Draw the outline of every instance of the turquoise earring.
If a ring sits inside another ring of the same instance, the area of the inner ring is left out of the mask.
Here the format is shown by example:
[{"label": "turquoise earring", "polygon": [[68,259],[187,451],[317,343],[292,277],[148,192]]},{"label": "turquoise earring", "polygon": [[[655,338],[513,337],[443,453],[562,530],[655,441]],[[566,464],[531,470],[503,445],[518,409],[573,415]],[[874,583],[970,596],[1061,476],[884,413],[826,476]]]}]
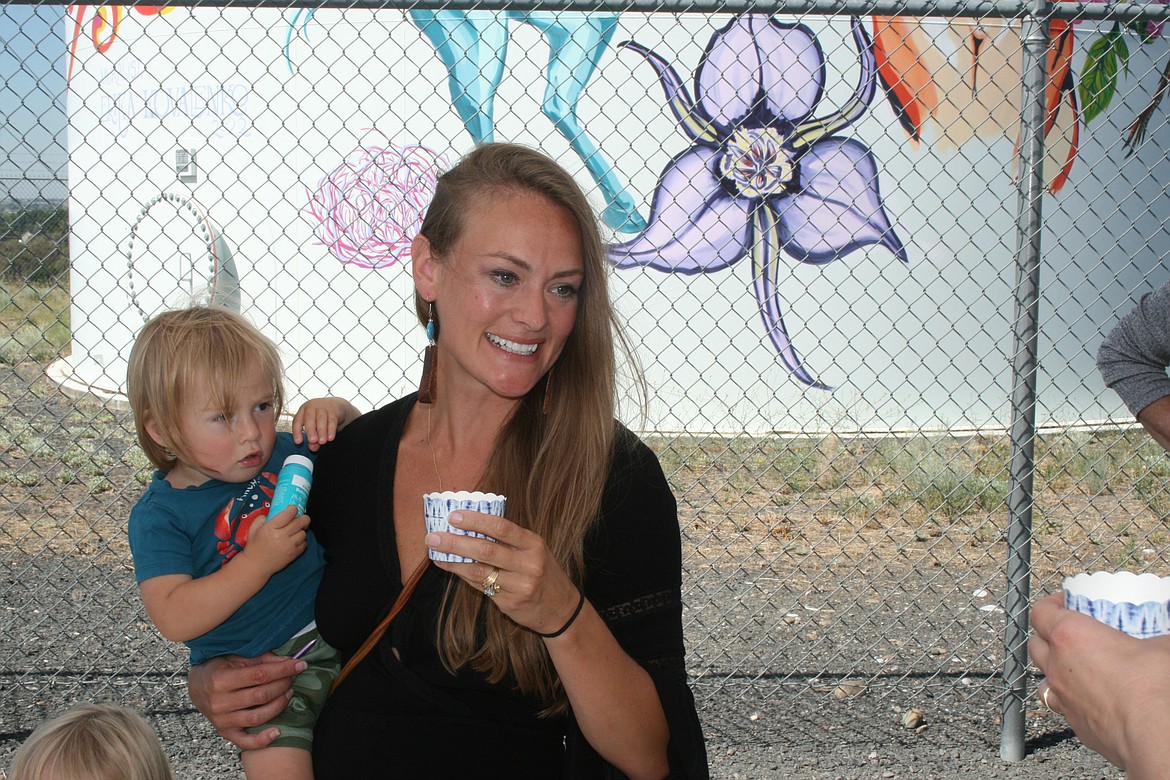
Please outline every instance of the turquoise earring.
[{"label": "turquoise earring", "polygon": [[434,313],[434,302],[428,302],[428,319],[426,325],[426,332],[429,343],[424,352],[423,370],[418,393],[418,403],[433,404],[436,398],[435,377],[437,346],[436,339],[437,331]]}]

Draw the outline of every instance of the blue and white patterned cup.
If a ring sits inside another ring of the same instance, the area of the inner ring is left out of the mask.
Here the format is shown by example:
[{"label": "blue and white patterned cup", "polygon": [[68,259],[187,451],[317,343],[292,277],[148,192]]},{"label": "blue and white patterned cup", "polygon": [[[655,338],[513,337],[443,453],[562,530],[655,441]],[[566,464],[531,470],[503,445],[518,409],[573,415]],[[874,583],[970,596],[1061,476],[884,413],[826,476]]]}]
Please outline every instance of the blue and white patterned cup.
[{"label": "blue and white patterned cup", "polygon": [[1138,575],[1130,572],[1103,572],[1085,573],[1064,579],[1064,599],[1065,607],[1090,616],[1131,636],[1145,638],[1170,634],[1170,578],[1147,573]]},{"label": "blue and white patterned cup", "polygon": [[[492,493],[460,491],[432,492],[423,496],[427,533],[443,532],[476,537],[496,541],[490,537],[479,533],[454,528],[449,525],[448,516],[451,511],[462,509],[500,516],[505,516],[506,497]],[[429,558],[438,561],[474,563],[473,559],[449,553],[428,549]]]}]

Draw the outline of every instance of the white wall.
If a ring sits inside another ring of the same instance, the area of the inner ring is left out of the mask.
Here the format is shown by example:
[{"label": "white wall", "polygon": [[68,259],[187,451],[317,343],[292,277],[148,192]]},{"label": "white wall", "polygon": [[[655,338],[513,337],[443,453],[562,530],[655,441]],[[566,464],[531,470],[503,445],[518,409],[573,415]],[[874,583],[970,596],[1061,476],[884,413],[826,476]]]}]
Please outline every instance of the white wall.
[{"label": "white wall", "polygon": [[[472,145],[449,101],[446,71],[417,29],[399,11],[319,11],[290,44],[291,71],[283,50],[293,11],[176,9],[161,17],[126,16],[108,53],[80,45],[69,88],[73,354],[54,369],[61,382],[103,393],[121,393],[129,347],[146,314],[176,304],[213,275],[196,214],[206,213],[231,252],[243,311],[283,346],[293,402],[326,393],[348,396],[367,409],[407,392],[417,383],[423,335],[413,316],[409,268],[401,263],[377,270],[342,264],[317,242],[304,210],[318,181],[360,146],[421,144],[452,160]],[[786,322],[805,364],[835,391],[809,389],[789,375],[766,340],[750,285],[750,260],[707,276],[670,276],[651,270],[615,271],[613,290],[635,336],[653,391],[650,427],[668,431],[877,430],[1004,425],[1009,415],[1015,194],[1013,134],[910,144],[880,92],[863,120],[842,132],[869,145],[878,161],[886,208],[909,252],[908,266],[882,247],[870,247],[824,266],[802,265],[784,257]],[[1101,335],[1132,296],[1166,279],[1168,129],[1156,120],[1146,147],[1128,158],[1116,139],[1149,99],[1167,49],[1162,42],[1131,48],[1132,58],[1110,111],[1081,133],[1082,146],[1068,187],[1045,201],[1039,422],[1043,424],[1127,417],[1096,376],[1092,356]],[[648,65],[632,52],[608,51],[581,105],[584,123],[613,161],[646,213],[662,167],[689,145],[670,115]],[[542,146],[593,187],[580,162],[540,112],[545,46],[535,29],[515,26],[496,103],[497,138]],[[633,38],[673,60],[688,86],[707,39],[728,17],[625,15],[613,42]],[[856,81],[856,55],[844,24],[804,20],[817,31],[834,75],[819,114],[849,95]],[[197,149],[198,173],[194,183],[178,181],[173,156],[179,147]],[[177,197],[154,204],[132,249],[128,236],[144,205],[166,192]]]}]

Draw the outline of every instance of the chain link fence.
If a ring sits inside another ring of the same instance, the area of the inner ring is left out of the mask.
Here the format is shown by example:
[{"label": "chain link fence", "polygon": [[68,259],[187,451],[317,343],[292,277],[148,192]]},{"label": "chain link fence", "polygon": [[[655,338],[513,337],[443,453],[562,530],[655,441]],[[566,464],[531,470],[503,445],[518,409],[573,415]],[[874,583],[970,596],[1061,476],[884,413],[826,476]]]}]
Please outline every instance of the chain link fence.
[{"label": "chain link fence", "polygon": [[[20,27],[4,51],[5,69],[42,85],[63,75],[69,183],[5,173],[0,225],[3,270],[0,364],[1,724],[19,735],[73,699],[115,699],[160,711],[185,710],[185,652],[160,640],[142,612],[129,561],[125,518],[150,475],[123,400],[126,354],[146,317],[200,295],[240,309],[282,346],[292,402],[334,393],[372,410],[417,384],[423,336],[410,308],[409,244],[439,172],[480,140],[510,140],[543,148],[572,170],[592,195],[611,246],[613,289],[652,390],[646,416],[627,415],[660,455],[680,503],[689,668],[699,702],[721,694],[760,702],[791,693],[888,696],[934,690],[990,690],[1004,697],[1004,757],[1021,757],[1027,598],[1059,588],[1061,575],[1099,568],[1166,571],[1169,462],[1098,379],[1092,360],[1101,336],[1141,295],[1167,280],[1169,127],[1163,100],[1170,64],[1162,5],[777,3],[768,14],[700,4],[677,7],[434,4],[398,8],[346,3],[294,8],[260,2],[257,7],[70,5],[48,30]],[[23,142],[48,125],[28,102],[35,119]],[[0,149],[2,171],[21,161]]]}]

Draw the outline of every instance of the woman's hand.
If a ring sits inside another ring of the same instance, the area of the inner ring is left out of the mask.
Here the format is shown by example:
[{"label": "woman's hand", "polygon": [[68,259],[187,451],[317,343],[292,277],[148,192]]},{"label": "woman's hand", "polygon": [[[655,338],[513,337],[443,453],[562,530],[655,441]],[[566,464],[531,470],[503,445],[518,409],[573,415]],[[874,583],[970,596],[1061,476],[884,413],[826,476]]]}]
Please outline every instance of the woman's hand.
[{"label": "woman's hand", "polygon": [[280,734],[279,729],[274,727],[255,734],[245,731],[269,721],[284,710],[291,695],[292,678],[307,667],[304,661],[266,653],[258,657],[220,656],[190,668],[188,675],[188,691],[193,704],[213,725],[221,736],[245,750],[265,747]]},{"label": "woman's hand", "polygon": [[1032,609],[1031,620],[1035,633],[1029,641],[1030,657],[1046,676],[1040,690],[1041,699],[1065,717],[1082,742],[1128,773],[1130,780],[1170,777],[1170,750],[1164,737],[1170,730],[1170,636],[1145,639],[1135,639],[1088,616],[1064,608],[1062,594],[1056,594],[1039,601]]},{"label": "woman's hand", "polygon": [[572,619],[569,629],[557,636],[543,639],[582,733],[599,754],[630,778],[662,778],[670,772],[667,756],[669,730],[658,693],[648,673],[625,652],[591,604],[580,601],[581,594],[538,535],[500,517],[464,510],[452,512],[448,519],[453,527],[484,534],[497,541],[446,533],[429,533],[424,540],[428,547],[474,559],[476,563],[434,562],[437,566],[456,575],[480,592],[486,578],[494,573],[495,594],[489,600],[515,623],[541,634],[559,632]]},{"label": "woman's hand", "polygon": [[542,538],[502,517],[466,510],[456,510],[447,518],[453,527],[484,534],[497,541],[446,533],[429,533],[424,540],[429,548],[474,559],[476,563],[435,562],[436,566],[451,572],[479,591],[490,574],[498,569],[494,582],[496,590],[491,602],[516,623],[538,633],[552,633],[564,626],[576,608],[581,594],[548,550]]}]

